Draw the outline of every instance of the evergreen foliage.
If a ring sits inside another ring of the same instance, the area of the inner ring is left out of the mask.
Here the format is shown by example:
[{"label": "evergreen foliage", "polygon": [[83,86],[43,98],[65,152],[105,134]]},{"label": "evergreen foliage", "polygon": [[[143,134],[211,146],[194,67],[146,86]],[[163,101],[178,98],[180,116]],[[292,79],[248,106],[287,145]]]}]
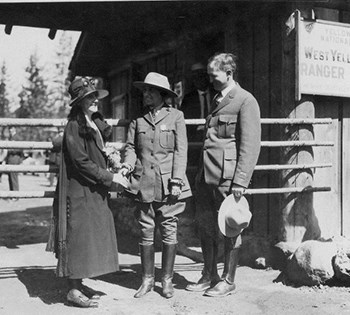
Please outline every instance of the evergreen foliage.
[{"label": "evergreen foliage", "polygon": [[48,96],[50,103],[54,109],[56,119],[57,118],[66,118],[69,112],[69,107],[70,97],[68,91],[68,87],[70,83],[69,78],[69,71],[68,69],[74,50],[72,38],[67,32],[63,31],[60,37],[59,42],[56,49],[54,61],[53,69],[50,81],[50,90]]},{"label": "evergreen foliage", "polygon": [[8,78],[7,73],[7,69],[5,61],[3,61],[0,72],[0,117],[9,117],[9,103],[8,94],[6,88],[6,83]]}]

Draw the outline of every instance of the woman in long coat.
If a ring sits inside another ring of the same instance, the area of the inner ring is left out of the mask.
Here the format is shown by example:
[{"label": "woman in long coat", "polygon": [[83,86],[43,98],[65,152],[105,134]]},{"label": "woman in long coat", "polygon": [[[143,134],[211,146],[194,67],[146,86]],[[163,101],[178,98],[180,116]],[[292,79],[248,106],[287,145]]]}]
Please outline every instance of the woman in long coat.
[{"label": "woman in long coat", "polygon": [[167,298],[171,298],[174,293],[172,281],[175,256],[176,256],[178,214],[184,211],[185,207],[184,199],[192,195],[186,175],[187,155],[187,141],[185,121],[182,112],[169,106],[165,102],[166,98],[178,96],[170,88],[167,77],[155,72],[150,72],[143,82],[134,82],[135,86],[143,91],[143,103],[145,110],[145,114],[130,123],[125,151],[125,174],[131,172],[132,185],[129,191],[137,201],[136,217],[141,231],[141,238],[140,247],[143,279],[140,287],[134,296],[138,299],[154,288],[154,232],[157,225],[162,235],[162,295]]},{"label": "woman in long coat", "polygon": [[56,232],[54,250],[58,258],[57,275],[63,277],[67,277],[69,289],[67,300],[70,304],[81,307],[97,307],[96,296],[92,289],[82,285],[82,279],[93,277],[119,270],[116,233],[113,216],[108,205],[108,193],[113,183],[127,185],[126,180],[119,174],[113,174],[107,170],[107,158],[104,152],[104,144],[106,139],[111,133],[111,126],[105,123],[101,114],[97,113],[97,100],[108,95],[108,91],[95,89],[93,81],[86,78],[77,78],[71,83],[69,90],[72,100],[70,104],[71,108],[63,138],[62,155],[58,187],[58,196],[54,203],[54,216],[57,228]]}]

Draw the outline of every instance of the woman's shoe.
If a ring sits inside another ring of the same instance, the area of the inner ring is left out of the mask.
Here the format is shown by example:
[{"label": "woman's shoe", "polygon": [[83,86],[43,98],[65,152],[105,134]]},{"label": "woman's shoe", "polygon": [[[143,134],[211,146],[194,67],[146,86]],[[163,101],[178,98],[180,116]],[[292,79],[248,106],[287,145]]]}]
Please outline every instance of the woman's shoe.
[{"label": "woman's shoe", "polygon": [[98,307],[98,303],[97,302],[90,299],[77,289],[72,289],[68,292],[67,296],[67,300],[68,304],[74,306],[84,308],[96,308]]},{"label": "woman's shoe", "polygon": [[82,285],[80,289],[80,291],[90,299],[93,300],[99,300],[104,293],[97,291],[96,291],[93,289],[84,285]]}]

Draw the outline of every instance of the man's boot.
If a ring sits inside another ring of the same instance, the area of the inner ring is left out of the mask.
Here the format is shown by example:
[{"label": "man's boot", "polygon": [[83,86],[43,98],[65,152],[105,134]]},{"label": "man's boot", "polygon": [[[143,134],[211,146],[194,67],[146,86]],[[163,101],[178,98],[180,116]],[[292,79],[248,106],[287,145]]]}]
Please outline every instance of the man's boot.
[{"label": "man's boot", "polygon": [[239,248],[232,248],[232,245],[226,244],[229,242],[225,242],[225,254],[224,269],[221,282],[219,282],[213,287],[205,291],[204,295],[214,297],[221,297],[226,296],[233,293],[236,287],[234,283],[235,276],[239,258]]},{"label": "man's boot", "polygon": [[162,262],[162,277],[161,281],[162,287],[162,294],[165,298],[169,298],[173,297],[174,293],[173,283],[172,282],[174,266],[176,251],[177,244],[169,244],[163,243]]},{"label": "man's boot", "polygon": [[154,286],[154,245],[141,245],[140,243],[141,262],[142,266],[142,283],[140,287],[133,297],[138,298],[139,298],[143,296],[152,290],[153,290]]},{"label": "man's boot", "polygon": [[207,236],[201,236],[201,244],[202,252],[204,260],[204,266],[202,272],[202,276],[197,283],[187,285],[186,290],[191,291],[197,292],[201,292],[206,290],[212,286],[216,284],[216,282],[220,281],[217,270],[217,264],[218,246],[216,241],[211,238]]}]

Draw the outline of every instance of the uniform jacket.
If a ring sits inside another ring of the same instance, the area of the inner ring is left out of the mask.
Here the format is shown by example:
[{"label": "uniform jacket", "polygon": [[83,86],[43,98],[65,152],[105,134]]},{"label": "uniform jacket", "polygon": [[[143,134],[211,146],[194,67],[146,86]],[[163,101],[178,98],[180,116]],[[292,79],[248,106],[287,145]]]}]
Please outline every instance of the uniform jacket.
[{"label": "uniform jacket", "polygon": [[207,184],[219,185],[224,180],[231,180],[231,183],[237,184],[244,187],[248,187],[254,168],[257,162],[260,150],[261,133],[260,112],[258,104],[255,98],[247,91],[236,85],[222,100],[207,118],[206,124],[205,137],[203,148],[203,163],[204,177]]},{"label": "uniform jacket", "polygon": [[106,170],[106,158],[103,151],[103,144],[101,139],[95,131],[91,139],[79,135],[77,121],[69,121],[65,129],[62,147],[62,154],[58,187],[58,194],[55,199],[54,206],[54,216],[58,217],[58,238],[55,250],[58,260],[58,275],[73,278],[87,278],[113,272],[119,269],[118,260],[116,234],[113,216],[108,205],[108,190],[112,184],[113,174]]},{"label": "uniform jacket", "polygon": [[175,178],[182,179],[185,184],[182,189],[179,199],[183,199],[192,195],[186,175],[187,157],[187,143],[186,128],[183,113],[178,110],[164,105],[153,121],[150,112],[132,121],[129,127],[125,151],[125,162],[134,167],[131,180],[132,184],[131,193],[135,195],[137,200],[147,203],[155,201],[164,202],[169,194],[169,178]]}]

